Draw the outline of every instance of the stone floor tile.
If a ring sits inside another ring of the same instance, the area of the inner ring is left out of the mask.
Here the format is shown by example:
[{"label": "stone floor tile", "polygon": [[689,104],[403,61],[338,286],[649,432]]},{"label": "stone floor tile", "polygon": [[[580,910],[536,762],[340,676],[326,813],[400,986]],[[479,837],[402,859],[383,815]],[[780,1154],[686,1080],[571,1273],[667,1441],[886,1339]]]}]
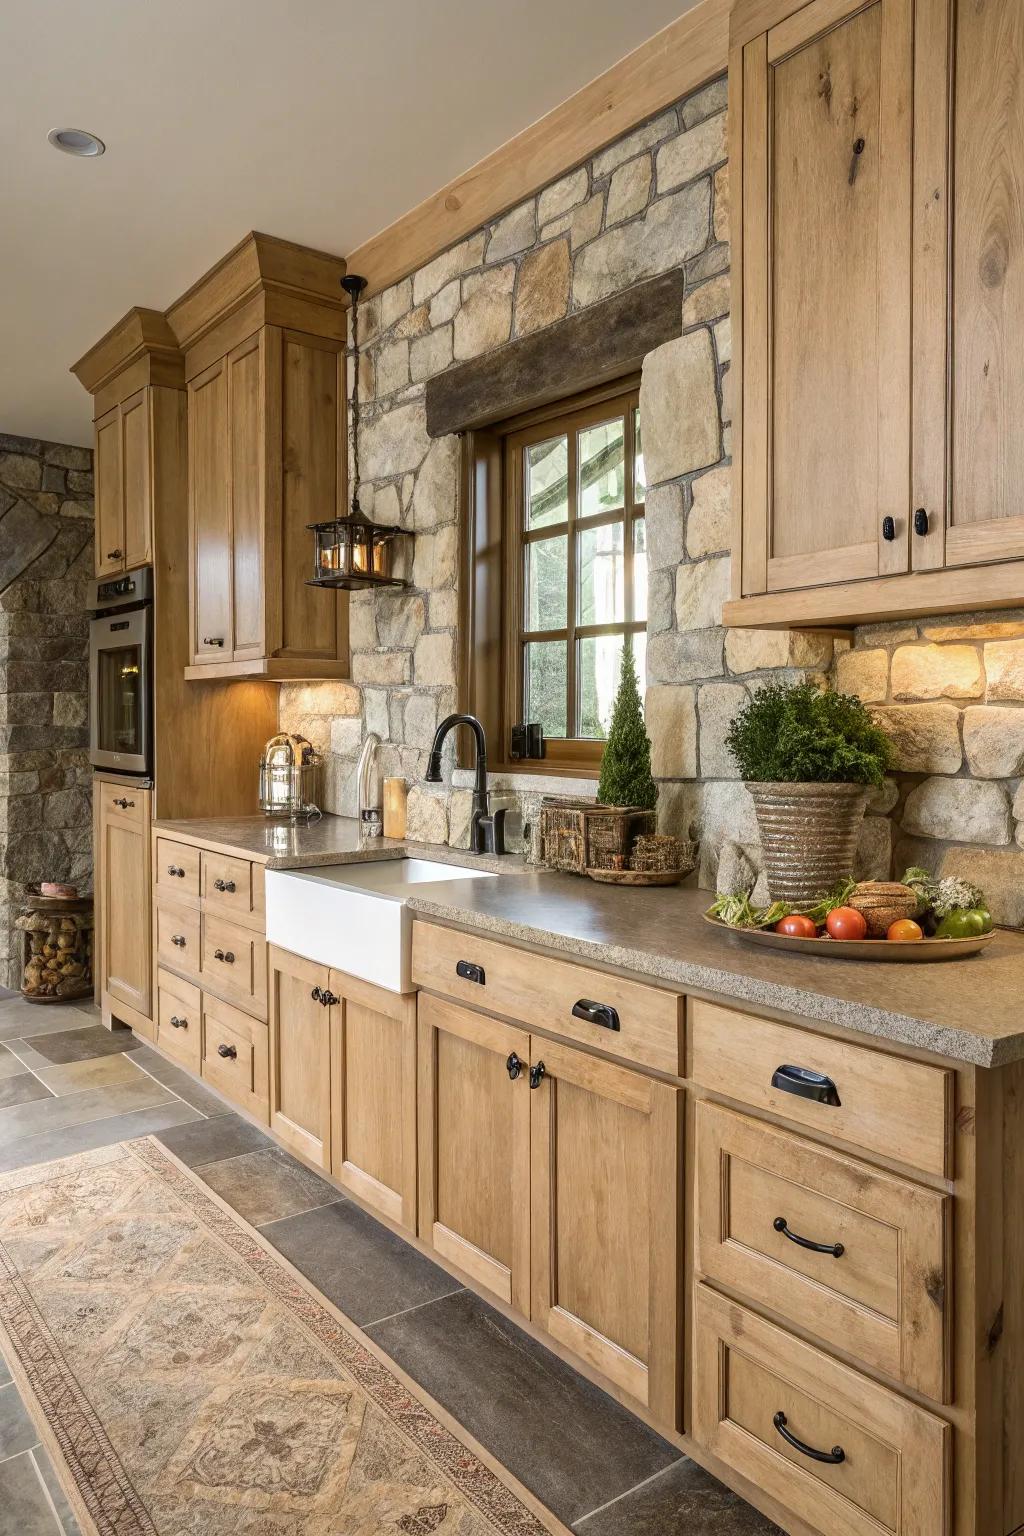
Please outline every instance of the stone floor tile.
[{"label": "stone floor tile", "polygon": [[582,1536],[784,1536],[780,1529],[688,1458],[684,1458],[667,1470],[603,1508],[577,1521],[572,1529]]},{"label": "stone floor tile", "polygon": [[6,1361],[0,1352],[0,1386],[4,1385],[12,1379],[10,1371]]},{"label": "stone floor tile", "polygon": [[129,1030],[109,1031],[100,1024],[86,1025],[48,1035],[33,1035],[24,1030],[20,1037],[51,1063],[58,1064],[81,1061],[137,1049],[140,1043]]},{"label": "stone floor tile", "polygon": [[44,1447],[40,1445],[30,1452],[51,1501],[54,1507],[62,1536],[81,1536],[81,1530],[54,1470],[51,1460]]},{"label": "stone floor tile", "polygon": [[457,1281],[350,1201],[344,1201],[264,1225],[263,1233],[314,1285],[356,1323],[363,1327],[461,1289]]},{"label": "stone floor tile", "polygon": [[257,1226],[341,1199],[339,1192],[286,1153],[274,1148],[203,1165],[198,1171],[205,1181],[248,1221]]},{"label": "stone floor tile", "polygon": [[182,1161],[192,1168],[256,1151],[274,1147],[269,1136],[240,1115],[226,1113],[211,1119],[204,1119],[161,1132],[158,1138]]},{"label": "stone floor tile", "polygon": [[678,1460],[679,1453],[623,1408],[473,1294],[465,1290],[365,1330],[369,1335],[567,1525],[608,1502]]},{"label": "stone floor tile", "polygon": [[52,1096],[51,1090],[32,1073],[23,1071],[19,1075],[0,1078],[0,1110]]},{"label": "stone floor tile", "polygon": [[70,1007],[53,1007],[48,1009],[28,1003],[19,998],[11,1002],[0,1003],[0,1041],[53,1034],[90,1027],[89,1019],[79,1010]]},{"label": "stone floor tile", "polygon": [[22,1138],[171,1101],[173,1094],[142,1072],[137,1079],[58,1097],[53,1097],[0,1110],[0,1147],[7,1147]]},{"label": "stone floor tile", "polygon": [[7,1045],[0,1045],[0,1080],[21,1074],[25,1068],[15,1053],[11,1051]]},{"label": "stone floor tile", "polygon": [[26,1451],[0,1464],[0,1510],[2,1514],[4,1536],[49,1536],[57,1536],[60,1531],[53,1509],[32,1456]]},{"label": "stone floor tile", "polygon": [[0,1149],[0,1172],[58,1159],[80,1152],[155,1133],[168,1127],[203,1119],[199,1112],[175,1098],[165,1104],[103,1118],[19,1139]]},{"label": "stone floor tile", "polygon": [[90,1059],[34,1068],[35,1074],[52,1093],[59,1096],[82,1091],[88,1088],[108,1086],[125,1081],[136,1081],[141,1074],[132,1059],[134,1052],[121,1052],[116,1054],[97,1056]]},{"label": "stone floor tile", "polygon": [[39,1443],[39,1436],[15,1385],[11,1382],[0,1388],[0,1461],[29,1449]]},{"label": "stone floor tile", "polygon": [[169,1061],[147,1045],[140,1043],[138,1049],[131,1054],[134,1063],[206,1117],[214,1117],[232,1113],[231,1105],[197,1081],[192,1076]]}]

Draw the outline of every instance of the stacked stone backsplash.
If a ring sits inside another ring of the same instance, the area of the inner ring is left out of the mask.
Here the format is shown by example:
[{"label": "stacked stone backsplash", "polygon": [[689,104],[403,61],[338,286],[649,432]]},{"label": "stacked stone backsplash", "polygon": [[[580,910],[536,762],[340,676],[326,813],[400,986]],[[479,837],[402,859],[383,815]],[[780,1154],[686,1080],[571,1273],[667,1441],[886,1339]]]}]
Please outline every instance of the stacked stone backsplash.
[{"label": "stacked stone backsplash", "polygon": [[[767,680],[813,679],[858,691],[883,713],[898,742],[898,768],[868,807],[855,874],[883,879],[912,862],[969,875],[990,891],[998,921],[1024,923],[1024,613],[860,628],[850,640],[798,633],[727,630],[719,622],[730,579],[731,505],[729,262],[729,182],[726,155],[725,79],[698,90],[362,307],[360,381],[365,407],[360,439],[365,507],[379,520],[415,532],[407,591],[355,595],[351,610],[353,682],[282,688],[281,724],[302,731],[328,754],[327,809],[351,815],[356,809],[355,761],[367,729],[384,741],[384,771],[410,781],[409,832],[414,839],[468,845],[470,776],[460,772],[443,788],[424,784],[425,758],[438,720],[456,705],[459,440],[427,438],[423,400],[424,382],[446,368],[500,348],[612,294],[674,267],[686,274],[679,336],[646,357],[641,387],[649,580],[646,708],[662,829],[702,839],[698,883],[710,889],[763,883],[754,810],[724,744],[729,725],[747,697]],[[533,826],[542,790],[594,794],[594,782],[516,777],[493,786]]]},{"label": "stacked stone backsplash", "polygon": [[87,750],[87,586],[92,574],[93,504],[92,452],[85,449],[0,434],[0,985],[17,986],[20,980],[21,935],[12,925],[27,885],[43,879],[69,880],[88,891],[92,878],[90,769]]}]

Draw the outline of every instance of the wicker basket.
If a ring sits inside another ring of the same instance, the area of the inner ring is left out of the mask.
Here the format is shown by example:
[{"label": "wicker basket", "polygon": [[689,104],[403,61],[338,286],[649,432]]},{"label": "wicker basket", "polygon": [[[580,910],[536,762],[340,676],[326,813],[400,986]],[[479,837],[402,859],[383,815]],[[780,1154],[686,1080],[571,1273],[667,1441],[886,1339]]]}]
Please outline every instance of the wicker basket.
[{"label": "wicker basket", "polygon": [[635,839],[640,835],[654,833],[656,813],[635,807],[612,807],[596,805],[592,802],[550,796],[542,802],[540,813],[541,859],[547,867],[583,875],[588,867],[614,869],[621,858],[623,867],[628,860]]},{"label": "wicker basket", "polygon": [[691,872],[696,866],[699,845],[690,841],[683,841],[671,835],[641,835],[636,838],[630,861],[630,868],[635,871],[648,872]]}]

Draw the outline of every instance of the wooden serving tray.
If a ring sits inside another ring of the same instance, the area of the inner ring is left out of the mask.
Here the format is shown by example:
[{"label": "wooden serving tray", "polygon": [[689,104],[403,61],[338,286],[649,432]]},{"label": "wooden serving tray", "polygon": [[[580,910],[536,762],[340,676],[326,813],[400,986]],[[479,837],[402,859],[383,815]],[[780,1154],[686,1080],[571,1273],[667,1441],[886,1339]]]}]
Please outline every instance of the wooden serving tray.
[{"label": "wooden serving tray", "polygon": [[668,886],[678,884],[691,870],[683,868],[667,871],[615,870],[588,866],[585,872],[595,882],[637,887],[642,886]]},{"label": "wooden serving tray", "polygon": [[911,942],[897,942],[881,939],[849,940],[845,941],[822,938],[809,939],[779,934],[771,930],[735,927],[705,913],[704,920],[717,928],[737,937],[767,947],[825,958],[872,961],[891,963],[925,963],[963,958],[980,952],[996,937],[995,932],[963,939],[929,938]]}]

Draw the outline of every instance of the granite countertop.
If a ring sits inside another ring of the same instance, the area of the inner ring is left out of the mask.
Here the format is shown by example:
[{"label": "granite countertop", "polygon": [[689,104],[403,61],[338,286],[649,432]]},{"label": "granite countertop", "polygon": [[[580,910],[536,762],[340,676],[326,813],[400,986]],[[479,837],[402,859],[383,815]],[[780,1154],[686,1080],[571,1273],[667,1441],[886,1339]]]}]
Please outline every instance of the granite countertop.
[{"label": "granite countertop", "polygon": [[516,878],[480,881],[441,881],[413,889],[406,903],[413,913],[617,967],[728,1001],[831,1024],[980,1066],[998,1066],[1024,1057],[1024,936],[1001,932],[983,954],[965,960],[930,964],[879,964],[782,953],[757,947],[703,922],[702,915],[711,899],[709,892],[677,888],[621,889],[529,866],[521,856],[481,857],[460,849],[362,836],[355,819],[327,816],[309,825],[267,821],[262,817],[154,822],[158,833],[202,843],[283,869],[417,857],[458,866],[482,867]]},{"label": "granite countertop", "polygon": [[1024,1057],[1024,936],[1001,932],[983,954],[958,961],[910,964],[862,962],[788,954],[758,947],[702,921],[711,896],[705,891],[675,888],[621,889],[547,871],[526,873],[513,880],[438,883],[408,899],[415,913],[615,966],[719,998],[839,1026],[976,1065],[997,1066]]}]

